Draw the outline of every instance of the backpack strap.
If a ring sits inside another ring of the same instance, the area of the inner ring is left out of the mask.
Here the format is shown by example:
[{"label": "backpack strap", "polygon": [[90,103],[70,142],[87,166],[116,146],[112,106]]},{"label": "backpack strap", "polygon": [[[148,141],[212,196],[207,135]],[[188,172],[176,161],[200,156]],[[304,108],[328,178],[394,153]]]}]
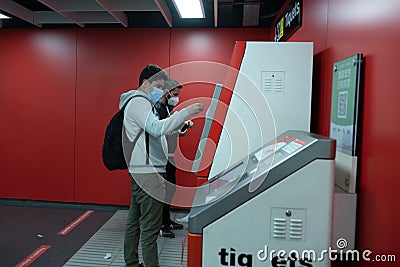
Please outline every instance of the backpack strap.
[{"label": "backpack strap", "polygon": [[146,131],[145,133],[146,145],[146,165],[149,165],[149,135]]},{"label": "backpack strap", "polygon": [[[146,153],[146,165],[149,165],[149,133],[147,132],[145,132]],[[152,107],[152,111],[154,109],[154,105],[153,104],[146,96],[140,95],[135,95],[131,97],[122,108],[123,110],[131,100],[136,97],[140,97],[144,98],[148,100]],[[144,129],[141,129],[135,138],[133,142],[132,151],[136,144],[138,139],[142,133],[143,133]]]},{"label": "backpack strap", "polygon": [[129,99],[128,100],[125,104],[121,109],[125,109],[125,108],[130,101],[134,98],[136,97],[140,97],[144,98],[149,101],[150,105],[151,103],[152,108],[154,107],[153,103],[150,101],[148,97],[141,95],[135,95],[133,96]]}]

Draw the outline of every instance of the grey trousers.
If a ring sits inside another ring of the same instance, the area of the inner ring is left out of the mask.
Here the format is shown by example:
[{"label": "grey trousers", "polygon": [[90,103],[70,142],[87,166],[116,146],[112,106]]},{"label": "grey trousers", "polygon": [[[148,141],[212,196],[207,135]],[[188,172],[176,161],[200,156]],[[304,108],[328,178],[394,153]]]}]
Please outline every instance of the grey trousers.
[{"label": "grey trousers", "polygon": [[132,195],[125,232],[124,245],[124,257],[126,266],[133,267],[137,267],[139,263],[138,250],[139,238],[141,238],[142,253],[144,262],[147,267],[159,267],[157,244],[157,240],[162,223],[162,213],[163,207],[162,198],[165,197],[165,190],[164,179],[159,173],[152,173],[150,174],[130,174],[132,185],[131,184]]}]

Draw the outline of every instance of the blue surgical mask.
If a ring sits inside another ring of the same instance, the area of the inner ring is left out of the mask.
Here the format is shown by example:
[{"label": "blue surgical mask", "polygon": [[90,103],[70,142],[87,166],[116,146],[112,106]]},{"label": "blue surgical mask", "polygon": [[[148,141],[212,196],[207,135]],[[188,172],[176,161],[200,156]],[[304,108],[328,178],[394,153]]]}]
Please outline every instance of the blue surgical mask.
[{"label": "blue surgical mask", "polygon": [[148,94],[149,99],[154,103],[155,103],[160,100],[163,94],[163,90],[160,89],[156,87],[154,87],[152,92]]},{"label": "blue surgical mask", "polygon": [[179,101],[179,97],[177,96],[172,96],[174,97],[170,97],[168,100],[168,105],[172,106],[176,106],[177,105]]}]

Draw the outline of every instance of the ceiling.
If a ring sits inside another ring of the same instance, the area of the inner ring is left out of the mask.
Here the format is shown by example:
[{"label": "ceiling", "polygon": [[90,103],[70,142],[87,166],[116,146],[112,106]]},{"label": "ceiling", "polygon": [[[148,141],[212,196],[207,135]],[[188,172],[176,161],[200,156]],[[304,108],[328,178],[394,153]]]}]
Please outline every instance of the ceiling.
[{"label": "ceiling", "polygon": [[202,0],[206,17],[205,19],[181,19],[175,9],[172,0],[0,0],[0,12],[12,18],[0,20],[0,28],[63,28],[67,27],[98,28],[196,28],[240,28],[253,27],[257,28],[270,27],[276,15],[286,1],[283,0]]}]

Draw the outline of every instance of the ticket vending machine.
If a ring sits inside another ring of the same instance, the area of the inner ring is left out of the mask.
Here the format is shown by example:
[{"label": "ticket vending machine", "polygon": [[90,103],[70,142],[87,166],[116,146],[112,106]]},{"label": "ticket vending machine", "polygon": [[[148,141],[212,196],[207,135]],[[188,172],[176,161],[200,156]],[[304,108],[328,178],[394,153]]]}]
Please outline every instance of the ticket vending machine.
[{"label": "ticket vending machine", "polygon": [[307,42],[287,42],[283,43],[242,41],[236,43],[229,66],[225,81],[220,85],[216,85],[213,97],[213,107],[209,111],[206,117],[206,122],[192,168],[199,178],[210,179],[256,149],[267,143],[273,138],[287,130],[297,130],[310,131],[311,113],[313,43]]},{"label": "ticket vending machine", "polygon": [[331,266],[325,251],[331,246],[331,232],[332,228],[336,140],[302,131],[292,130],[287,131],[239,161],[231,167],[211,178],[197,190],[189,217],[188,252],[188,267],[245,266],[250,267],[263,266]]}]

